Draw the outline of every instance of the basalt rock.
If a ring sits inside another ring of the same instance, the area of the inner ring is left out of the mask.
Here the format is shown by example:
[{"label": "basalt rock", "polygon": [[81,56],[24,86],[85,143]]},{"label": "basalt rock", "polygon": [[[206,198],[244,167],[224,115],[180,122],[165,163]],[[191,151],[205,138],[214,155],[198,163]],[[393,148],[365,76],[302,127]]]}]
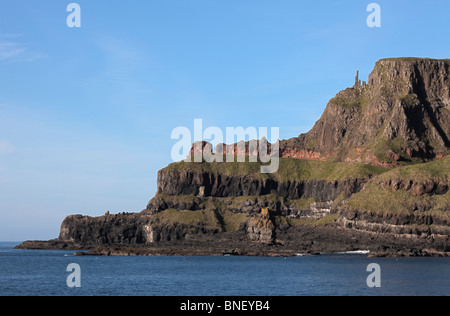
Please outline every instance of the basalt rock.
[{"label": "basalt rock", "polygon": [[[273,194],[290,199],[313,198],[318,202],[323,202],[335,200],[342,192],[346,198],[354,193],[359,192],[368,179],[364,178],[354,178],[332,181],[322,180],[296,181],[279,181],[274,179],[264,178],[253,178],[249,175],[244,175],[238,176],[216,173],[212,173],[196,170],[169,170],[163,169],[158,172],[158,185],[157,194],[176,195],[192,195],[206,197],[224,197],[257,196]],[[196,202],[194,200],[188,202],[187,209],[192,209]],[[150,209],[153,204],[149,204]]]},{"label": "basalt rock", "polygon": [[[367,82],[362,84],[357,76],[354,86],[341,91],[328,103],[321,117],[310,131],[291,139],[279,141],[279,157],[297,159],[365,162],[377,165],[388,165],[397,166],[400,161],[424,162],[449,154],[450,137],[450,60],[439,60],[419,58],[387,58],[377,62]],[[242,148],[236,145],[220,145],[224,153],[234,152],[239,155],[252,155],[248,141]],[[204,143],[203,147],[212,145]]]},{"label": "basalt rock", "polygon": [[450,61],[412,58],[400,58],[396,59],[384,59],[377,62],[366,85],[358,85],[339,92],[328,104],[322,116],[310,131],[295,138],[280,142],[280,153],[288,153],[288,157],[295,157],[296,152],[302,153],[306,150],[313,159],[318,157],[351,161],[360,161],[376,164],[394,164],[398,161],[409,161],[413,158],[427,160],[448,154],[450,143],[450,81],[449,77]]},{"label": "basalt rock", "polygon": [[380,183],[381,186],[390,188],[394,192],[402,189],[410,192],[413,196],[430,195],[442,195],[446,194],[449,190],[449,185],[448,181],[444,181],[440,180],[430,179],[422,181],[414,181],[412,180],[404,181],[401,179],[397,179],[388,179],[381,182]]},{"label": "basalt rock", "polygon": [[113,215],[106,215],[98,217],[93,217],[78,215],[69,216],[65,218],[61,226],[59,240],[71,243],[78,243],[90,245],[95,244],[136,244],[149,242],[151,234],[146,228],[148,223],[148,218],[139,214],[131,213],[122,213]]},{"label": "basalt rock", "polygon": [[[450,165],[450,60],[440,60],[413,58],[398,58],[378,60],[367,82],[361,82],[357,74],[354,86],[339,92],[328,104],[323,114],[310,131],[279,143],[279,156],[289,162],[303,160],[320,162],[305,169],[298,164],[286,163],[291,167],[282,175],[260,176],[236,164],[228,170],[226,164],[213,168],[182,168],[182,164],[158,171],[157,193],[141,213],[106,214],[99,217],[77,215],[69,216],[62,222],[59,238],[46,242],[25,242],[19,247],[34,249],[92,249],[91,254],[110,255],[164,255],[187,254],[288,255],[307,253],[370,250],[377,256],[392,255],[448,255],[450,251],[450,196],[449,187]],[[259,151],[248,142],[243,144],[218,145],[216,153],[250,156]],[[198,151],[212,150],[210,143],[201,142],[199,146],[192,146],[191,157]],[[273,153],[272,144],[265,144],[268,153]],[[314,168],[321,168],[322,173],[314,173]],[[334,174],[331,178],[328,173],[333,167]],[[335,172],[341,166],[344,174]]]},{"label": "basalt rock", "polygon": [[247,233],[249,240],[253,241],[257,241],[266,244],[272,244],[275,240],[275,226],[270,218],[270,214],[269,209],[265,208],[266,209],[262,209],[261,214],[255,216],[248,220],[247,225]]}]

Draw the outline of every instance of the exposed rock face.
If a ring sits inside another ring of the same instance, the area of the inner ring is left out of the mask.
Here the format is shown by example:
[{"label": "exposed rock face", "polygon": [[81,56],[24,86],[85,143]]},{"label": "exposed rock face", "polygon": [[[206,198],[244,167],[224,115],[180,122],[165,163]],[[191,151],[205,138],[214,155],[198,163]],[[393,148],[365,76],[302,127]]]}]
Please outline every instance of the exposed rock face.
[{"label": "exposed rock face", "polygon": [[265,208],[266,209],[262,209],[261,214],[258,215],[250,219],[247,223],[247,235],[250,241],[255,241],[260,242],[266,244],[272,244],[275,239],[275,226],[270,218],[269,209]]},{"label": "exposed rock face", "polygon": [[[409,160],[413,158],[431,159],[448,153],[450,134],[450,85],[449,72],[450,62],[446,60],[408,59],[385,59],[377,62],[373,71],[370,75],[367,85],[356,85],[340,92],[329,102],[321,118],[309,132],[296,138],[280,142],[280,152],[282,157],[296,157],[316,159],[339,159],[351,161],[361,161],[374,164],[391,163],[401,160]],[[304,154],[306,149],[308,154]]]},{"label": "exposed rock face", "polygon": [[137,214],[128,214],[124,213],[114,215],[107,215],[99,217],[93,217],[78,215],[74,215],[66,217],[61,226],[59,240],[69,242],[73,242],[89,244],[131,244],[152,242],[152,232],[147,228],[148,218]]},{"label": "exposed rock face", "polygon": [[309,198],[313,197],[317,202],[323,202],[335,200],[342,193],[347,197],[354,193],[359,192],[368,180],[363,178],[347,179],[336,181],[317,180],[303,181],[278,181],[270,178],[262,179],[256,179],[247,175],[237,176],[215,173],[211,173],[194,170],[184,170],[180,171],[163,169],[158,172],[158,194],[175,195],[196,195],[218,197],[259,196],[264,195],[273,194],[290,199]]},{"label": "exposed rock face", "polygon": [[428,214],[418,211],[407,214],[384,213],[360,211],[356,211],[352,209],[342,208],[338,220],[344,227],[380,233],[389,233],[405,235],[426,236],[436,235],[447,236],[450,234],[450,219],[437,215]]},{"label": "exposed rock face", "polygon": [[[398,161],[411,161],[415,159],[422,162],[449,154],[450,139],[450,60],[440,60],[409,58],[399,58],[397,59],[384,59],[377,62],[373,71],[369,76],[368,83],[361,83],[357,76],[355,85],[340,92],[330,101],[321,117],[310,131],[295,138],[279,141],[279,157],[322,161],[330,160],[364,162],[379,165],[398,165]],[[221,144],[217,146],[216,152],[231,153],[238,155],[256,155],[258,150],[247,143],[229,145]],[[198,153],[207,148],[210,152],[213,145],[203,142],[196,147],[192,145],[191,154]],[[269,143],[268,152],[272,151]]]},{"label": "exposed rock face", "polygon": [[432,195],[442,195],[447,193],[449,189],[449,183],[447,182],[430,179],[423,181],[414,181],[410,180],[408,181],[404,181],[401,179],[388,179],[379,183],[384,187],[388,187],[394,192],[403,189],[403,190],[411,192],[412,195],[416,196],[420,196],[425,194]]}]

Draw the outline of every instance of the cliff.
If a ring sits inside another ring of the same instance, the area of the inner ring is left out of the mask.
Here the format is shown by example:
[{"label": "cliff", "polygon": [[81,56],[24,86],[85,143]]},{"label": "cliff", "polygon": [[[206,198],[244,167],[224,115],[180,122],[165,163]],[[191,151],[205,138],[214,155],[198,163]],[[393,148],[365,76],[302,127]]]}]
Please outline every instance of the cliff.
[{"label": "cliff", "polygon": [[281,142],[280,151],[283,157],[304,158],[305,151],[309,157],[326,157],[326,159],[363,162],[375,164],[396,164],[400,162],[423,162],[447,155],[449,151],[450,123],[450,83],[449,74],[450,60],[441,60],[410,58],[398,58],[396,59],[384,59],[377,62],[366,84],[360,85],[358,79],[354,86],[338,93],[328,104],[322,116],[310,131],[297,137]]},{"label": "cliff", "polygon": [[[313,198],[318,202],[324,202],[334,200],[343,192],[347,198],[353,193],[358,192],[371,174],[364,174],[364,172],[351,178],[320,178],[304,179],[300,178],[294,179],[282,179],[275,177],[261,177],[249,175],[245,171],[241,174],[226,174],[215,171],[186,168],[188,169],[178,170],[168,167],[158,172],[157,190],[157,194],[176,195],[195,195],[203,197],[224,197],[257,196],[272,194],[288,199]],[[354,167],[353,165],[341,164],[339,166]],[[284,166],[280,166],[279,172],[283,172]],[[381,172],[378,168],[375,172]]]},{"label": "cliff", "polygon": [[340,214],[339,219],[344,226],[371,231],[391,232],[397,234],[409,234],[426,236],[441,237],[449,241],[450,231],[450,197],[449,193],[450,155],[445,158],[428,163],[394,169],[379,176],[369,181],[364,190],[353,195],[344,203],[338,207]]},{"label": "cliff", "polygon": [[[357,74],[354,86],[338,93],[328,104],[323,114],[310,131],[295,138],[280,141],[280,158],[278,171],[273,174],[261,174],[261,162],[179,162],[171,164],[158,172],[157,193],[141,213],[108,215],[95,218],[77,215],[67,217],[62,224],[59,238],[49,242],[26,242],[21,247],[27,248],[90,248],[92,254],[137,254],[141,255],[204,254],[278,255],[359,250],[369,250],[375,255],[450,255],[450,198],[449,187],[450,165],[449,151],[450,123],[450,99],[449,60],[400,58],[379,60],[366,83],[360,81]],[[238,147],[237,143],[218,149],[225,154]],[[250,155],[252,150],[247,142],[243,152],[235,152],[236,155]],[[202,142],[202,149],[211,144]],[[193,145],[191,155],[196,152]]]},{"label": "cliff", "polygon": [[[396,166],[411,162],[416,163],[429,161],[448,154],[450,143],[450,81],[449,76],[450,60],[439,60],[420,58],[389,58],[378,61],[369,77],[367,84],[360,81],[357,74],[354,86],[341,91],[329,101],[321,117],[309,132],[290,139],[280,141],[279,157],[324,161],[345,161],[362,162],[377,165],[391,165]],[[248,141],[243,152],[236,144],[227,145],[220,144],[219,152],[230,153],[233,149],[236,155],[249,155],[250,150]],[[191,154],[196,152],[193,147]]]}]

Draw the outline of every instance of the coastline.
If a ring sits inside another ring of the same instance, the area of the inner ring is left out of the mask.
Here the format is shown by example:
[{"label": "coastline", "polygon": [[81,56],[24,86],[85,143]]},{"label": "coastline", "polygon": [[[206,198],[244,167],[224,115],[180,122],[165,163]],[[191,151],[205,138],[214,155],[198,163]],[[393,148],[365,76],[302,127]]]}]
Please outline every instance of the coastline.
[{"label": "coastline", "polygon": [[419,249],[379,251],[356,249],[341,251],[319,251],[292,249],[285,249],[276,245],[251,245],[246,247],[242,244],[235,247],[215,247],[204,245],[195,247],[181,243],[174,245],[125,245],[121,244],[105,245],[85,245],[76,243],[53,240],[49,241],[25,241],[13,248],[16,249],[39,250],[67,250],[74,251],[74,256],[240,256],[263,257],[289,257],[319,255],[336,254],[351,254],[365,255],[370,258],[393,257],[450,257],[450,252],[437,251],[432,249]]}]

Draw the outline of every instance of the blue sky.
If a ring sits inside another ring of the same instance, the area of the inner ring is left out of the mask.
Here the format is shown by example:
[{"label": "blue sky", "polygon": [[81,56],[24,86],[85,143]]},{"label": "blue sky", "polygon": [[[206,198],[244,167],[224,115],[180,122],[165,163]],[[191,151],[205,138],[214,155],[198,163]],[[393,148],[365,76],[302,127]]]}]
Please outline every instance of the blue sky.
[{"label": "blue sky", "polygon": [[156,172],[171,162],[171,131],[179,125],[193,129],[193,120],[201,117],[205,126],[279,127],[282,140],[309,130],[321,114],[329,99],[342,89],[353,85],[356,70],[360,70],[361,78],[365,81],[378,58],[407,56],[450,58],[449,21],[450,1],[380,0],[382,28],[369,28],[366,24],[368,1],[230,0],[203,0],[127,1],[101,0],[77,1],[81,8],[82,28],[68,28],[66,24],[68,0],[0,0],[0,240],[48,239],[57,237],[62,220],[69,214],[101,215],[106,212],[141,211],[156,191]]}]

